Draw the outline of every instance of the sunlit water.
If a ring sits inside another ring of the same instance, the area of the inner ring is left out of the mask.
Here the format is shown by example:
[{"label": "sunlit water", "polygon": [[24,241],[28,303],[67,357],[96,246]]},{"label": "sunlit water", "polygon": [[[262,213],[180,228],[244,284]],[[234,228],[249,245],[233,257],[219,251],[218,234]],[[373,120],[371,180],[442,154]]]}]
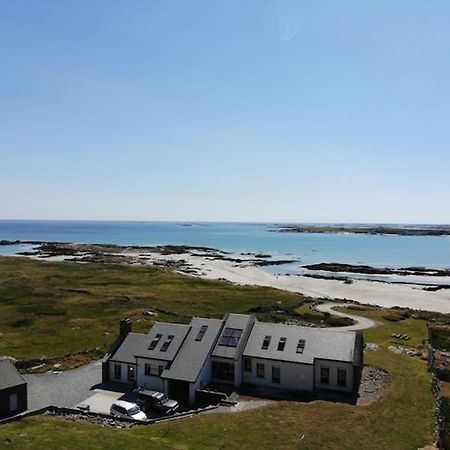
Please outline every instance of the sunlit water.
[{"label": "sunlit water", "polygon": [[[270,231],[275,228],[273,224],[229,223],[132,222],[56,221],[0,221],[0,240],[18,240],[63,241],[81,243],[110,243],[122,245],[164,245],[171,244],[197,246],[205,246],[232,252],[255,252],[270,253],[278,258],[299,260],[283,269],[294,270],[300,265],[323,262],[334,262],[356,264],[364,264],[383,267],[400,267],[417,266],[437,268],[450,268],[450,237],[377,235],[345,234],[282,233]],[[19,250],[24,250],[19,246],[0,246],[0,254],[13,254]],[[277,272],[282,268],[278,267]]]}]

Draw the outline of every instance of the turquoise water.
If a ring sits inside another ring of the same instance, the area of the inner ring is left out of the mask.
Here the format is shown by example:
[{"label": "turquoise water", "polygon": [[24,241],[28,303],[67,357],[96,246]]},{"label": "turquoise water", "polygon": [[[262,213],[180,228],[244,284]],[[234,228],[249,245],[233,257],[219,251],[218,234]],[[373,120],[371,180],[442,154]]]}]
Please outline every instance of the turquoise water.
[{"label": "turquoise water", "polygon": [[[51,221],[0,221],[0,240],[19,240],[64,241],[80,243],[111,243],[123,245],[157,245],[174,244],[211,247],[232,252],[260,252],[269,253],[281,258],[298,259],[299,263],[290,266],[291,270],[302,264],[325,262],[334,262],[389,267],[419,266],[437,268],[450,268],[450,237],[414,236],[377,236],[357,234],[335,234],[283,233],[271,232],[275,224],[247,223],[195,223],[161,222]],[[12,254],[18,250],[9,246],[0,246],[0,254]]]}]

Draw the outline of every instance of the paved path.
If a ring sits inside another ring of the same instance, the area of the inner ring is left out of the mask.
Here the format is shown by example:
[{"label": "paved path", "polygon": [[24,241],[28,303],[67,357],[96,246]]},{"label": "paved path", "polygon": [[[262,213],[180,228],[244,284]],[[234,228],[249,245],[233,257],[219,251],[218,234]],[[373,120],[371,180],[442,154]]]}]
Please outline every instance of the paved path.
[{"label": "paved path", "polygon": [[85,366],[72,370],[54,373],[48,372],[41,374],[25,374],[24,377],[28,384],[28,409],[37,409],[52,405],[64,407],[73,407],[87,398],[92,395],[91,387],[101,383],[102,373],[101,361],[95,361]]},{"label": "paved path", "polygon": [[327,312],[336,316],[349,318],[355,321],[355,324],[347,326],[335,327],[335,331],[353,331],[362,330],[374,327],[378,325],[376,321],[360,316],[353,315],[337,311],[333,308],[343,306],[349,306],[343,303],[338,304],[334,303],[323,303],[325,304],[320,304],[315,307],[316,310],[322,312]]}]

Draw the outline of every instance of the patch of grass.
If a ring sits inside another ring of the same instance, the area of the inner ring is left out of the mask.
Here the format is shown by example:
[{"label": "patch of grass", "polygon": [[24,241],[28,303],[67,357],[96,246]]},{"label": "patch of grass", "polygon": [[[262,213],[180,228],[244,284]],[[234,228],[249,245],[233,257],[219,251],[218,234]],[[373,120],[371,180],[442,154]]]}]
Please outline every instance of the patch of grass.
[{"label": "patch of grass", "polygon": [[446,325],[430,325],[430,342],[434,348],[441,350],[446,350],[450,349],[450,326]]},{"label": "patch of grass", "polygon": [[[297,317],[295,310],[304,299],[301,295],[263,287],[239,286],[219,281],[209,281],[177,274],[167,269],[149,266],[132,266],[90,263],[84,264],[63,262],[59,263],[39,261],[24,258],[0,257],[0,355],[9,355],[19,359],[49,358],[99,347],[105,351],[117,336],[120,318],[132,317],[134,331],[147,332],[154,320],[163,321],[189,322],[192,316],[221,317],[227,312],[245,313],[251,310],[261,308],[272,313],[262,313],[257,316],[268,320],[283,321]],[[145,316],[146,311],[157,311],[158,317]]]}]

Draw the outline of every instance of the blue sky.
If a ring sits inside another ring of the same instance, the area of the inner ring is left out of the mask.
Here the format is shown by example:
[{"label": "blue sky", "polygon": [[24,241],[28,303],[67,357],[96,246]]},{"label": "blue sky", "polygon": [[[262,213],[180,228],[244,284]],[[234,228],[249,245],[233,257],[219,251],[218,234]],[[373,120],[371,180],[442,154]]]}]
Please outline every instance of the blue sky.
[{"label": "blue sky", "polygon": [[0,218],[71,219],[406,222],[450,223],[450,2],[442,0],[350,1],[340,0],[256,1],[111,1],[1,1],[0,5]]}]

